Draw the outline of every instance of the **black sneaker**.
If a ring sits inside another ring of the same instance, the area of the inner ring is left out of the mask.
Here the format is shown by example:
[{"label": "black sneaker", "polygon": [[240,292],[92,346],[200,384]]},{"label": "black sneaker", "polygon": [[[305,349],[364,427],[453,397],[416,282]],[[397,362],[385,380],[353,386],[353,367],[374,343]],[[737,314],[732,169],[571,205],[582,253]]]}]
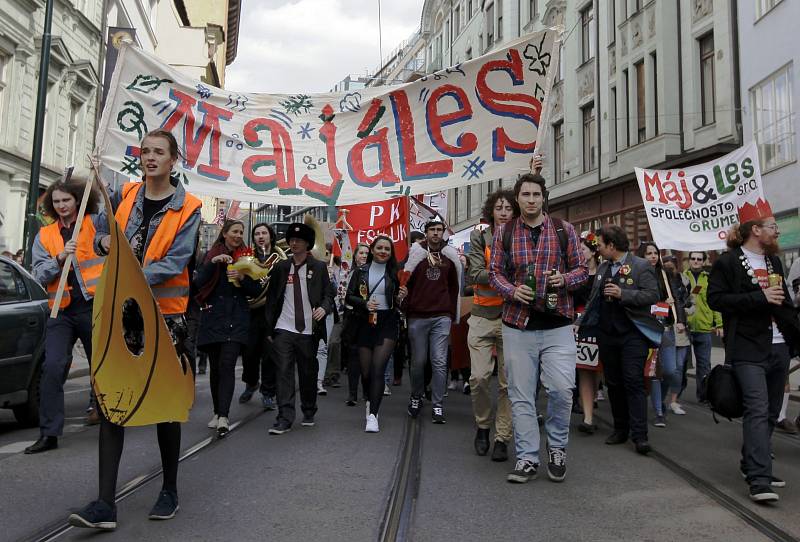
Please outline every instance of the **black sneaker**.
[{"label": "black sneaker", "polygon": [[766,485],[750,485],[749,496],[751,500],[758,503],[775,502],[779,501],[779,496],[775,493]]},{"label": "black sneaker", "polygon": [[666,421],[664,416],[663,415],[659,415],[655,417],[654,423],[653,423],[655,427],[663,428],[666,427]]},{"label": "black sneaker", "polygon": [[440,406],[432,408],[432,420],[434,424],[445,424],[446,422],[443,411],[443,408]]},{"label": "black sneaker", "polygon": [[78,512],[71,514],[68,519],[68,523],[72,526],[82,528],[91,528],[103,530],[112,530],[116,529],[116,507],[101,500],[97,500],[88,504],[85,508]]},{"label": "black sneaker", "polygon": [[268,431],[269,434],[274,435],[278,435],[283,434],[291,430],[291,426],[288,422],[282,421],[276,421],[272,427]]},{"label": "black sneaker", "polygon": [[490,433],[490,428],[478,428],[474,440],[474,448],[478,456],[484,456],[488,453],[490,445],[489,439]]},{"label": "black sneaker", "polygon": [[547,468],[547,474],[551,481],[557,482],[561,482],[565,479],[566,473],[566,459],[567,455],[564,448],[550,448],[548,451],[549,458]]},{"label": "black sneaker", "polygon": [[[783,488],[787,486],[785,480],[779,478],[772,475],[770,482],[770,486],[777,488]],[[747,482],[747,475],[745,471],[740,467],[740,473],[743,479]]]},{"label": "black sneaker", "polygon": [[417,418],[419,414],[421,407],[421,398],[413,396],[411,396],[408,405],[407,411],[409,416],[413,418]]},{"label": "black sneaker", "polygon": [[538,465],[526,460],[517,460],[515,467],[507,476],[507,481],[514,483],[525,483],[530,480],[535,479],[537,475]]},{"label": "black sneaker", "polygon": [[245,390],[241,394],[238,400],[240,404],[248,403],[252,398],[253,394],[258,390],[258,386],[256,385],[254,386],[246,386]]},{"label": "black sneaker", "polygon": [[504,462],[508,460],[507,444],[502,441],[496,440],[494,443],[493,452],[492,450],[491,460],[495,462]]},{"label": "black sneaker", "polygon": [[314,427],[315,425],[315,421],[313,416],[304,416],[304,417],[301,423],[301,426],[306,427]]},{"label": "black sneaker", "polygon": [[174,518],[179,509],[177,493],[167,490],[161,490],[161,491],[155,504],[151,510],[148,517],[152,520],[166,520]]}]

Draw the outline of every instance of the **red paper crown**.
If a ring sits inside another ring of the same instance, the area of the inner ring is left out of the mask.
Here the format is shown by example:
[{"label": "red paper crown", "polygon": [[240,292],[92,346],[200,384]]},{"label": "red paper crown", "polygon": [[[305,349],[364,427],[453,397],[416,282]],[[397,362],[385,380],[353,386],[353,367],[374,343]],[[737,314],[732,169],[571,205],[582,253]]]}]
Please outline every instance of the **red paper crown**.
[{"label": "red paper crown", "polygon": [[773,216],[772,210],[769,204],[766,200],[759,198],[754,205],[752,203],[748,202],[738,208],[739,223],[743,224],[747,222],[761,220]]},{"label": "red paper crown", "polygon": [[253,251],[250,247],[245,246],[239,248],[235,250],[232,256],[233,260],[236,261],[243,257],[247,257],[255,255]]}]

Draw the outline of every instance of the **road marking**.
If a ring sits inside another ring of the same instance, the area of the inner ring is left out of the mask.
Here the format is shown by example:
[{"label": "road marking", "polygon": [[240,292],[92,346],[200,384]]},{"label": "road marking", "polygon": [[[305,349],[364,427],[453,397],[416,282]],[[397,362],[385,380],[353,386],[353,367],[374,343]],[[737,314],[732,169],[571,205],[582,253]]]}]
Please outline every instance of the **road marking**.
[{"label": "road marking", "polygon": [[0,454],[15,454],[24,451],[24,449],[33,444],[36,441],[22,441],[13,443],[0,447]]}]

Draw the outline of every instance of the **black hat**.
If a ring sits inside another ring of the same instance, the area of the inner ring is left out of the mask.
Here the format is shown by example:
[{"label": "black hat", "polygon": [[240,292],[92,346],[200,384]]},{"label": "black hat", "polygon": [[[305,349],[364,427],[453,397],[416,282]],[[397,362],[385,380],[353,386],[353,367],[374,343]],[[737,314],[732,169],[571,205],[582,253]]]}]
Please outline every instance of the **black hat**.
[{"label": "black hat", "polygon": [[308,244],[308,250],[311,250],[315,244],[315,232],[311,227],[303,223],[298,222],[290,224],[285,236],[287,242],[293,238],[297,238],[306,241]]}]

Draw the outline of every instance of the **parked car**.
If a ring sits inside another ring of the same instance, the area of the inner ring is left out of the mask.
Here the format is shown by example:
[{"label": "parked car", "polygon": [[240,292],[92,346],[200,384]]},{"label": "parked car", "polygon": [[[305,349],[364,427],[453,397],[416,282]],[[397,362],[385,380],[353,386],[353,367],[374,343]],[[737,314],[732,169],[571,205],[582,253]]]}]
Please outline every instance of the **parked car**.
[{"label": "parked car", "polygon": [[49,314],[46,291],[25,269],[10,259],[0,256],[0,408],[11,408],[18,422],[26,426],[37,426],[39,422],[39,384],[44,354],[46,324]]}]

